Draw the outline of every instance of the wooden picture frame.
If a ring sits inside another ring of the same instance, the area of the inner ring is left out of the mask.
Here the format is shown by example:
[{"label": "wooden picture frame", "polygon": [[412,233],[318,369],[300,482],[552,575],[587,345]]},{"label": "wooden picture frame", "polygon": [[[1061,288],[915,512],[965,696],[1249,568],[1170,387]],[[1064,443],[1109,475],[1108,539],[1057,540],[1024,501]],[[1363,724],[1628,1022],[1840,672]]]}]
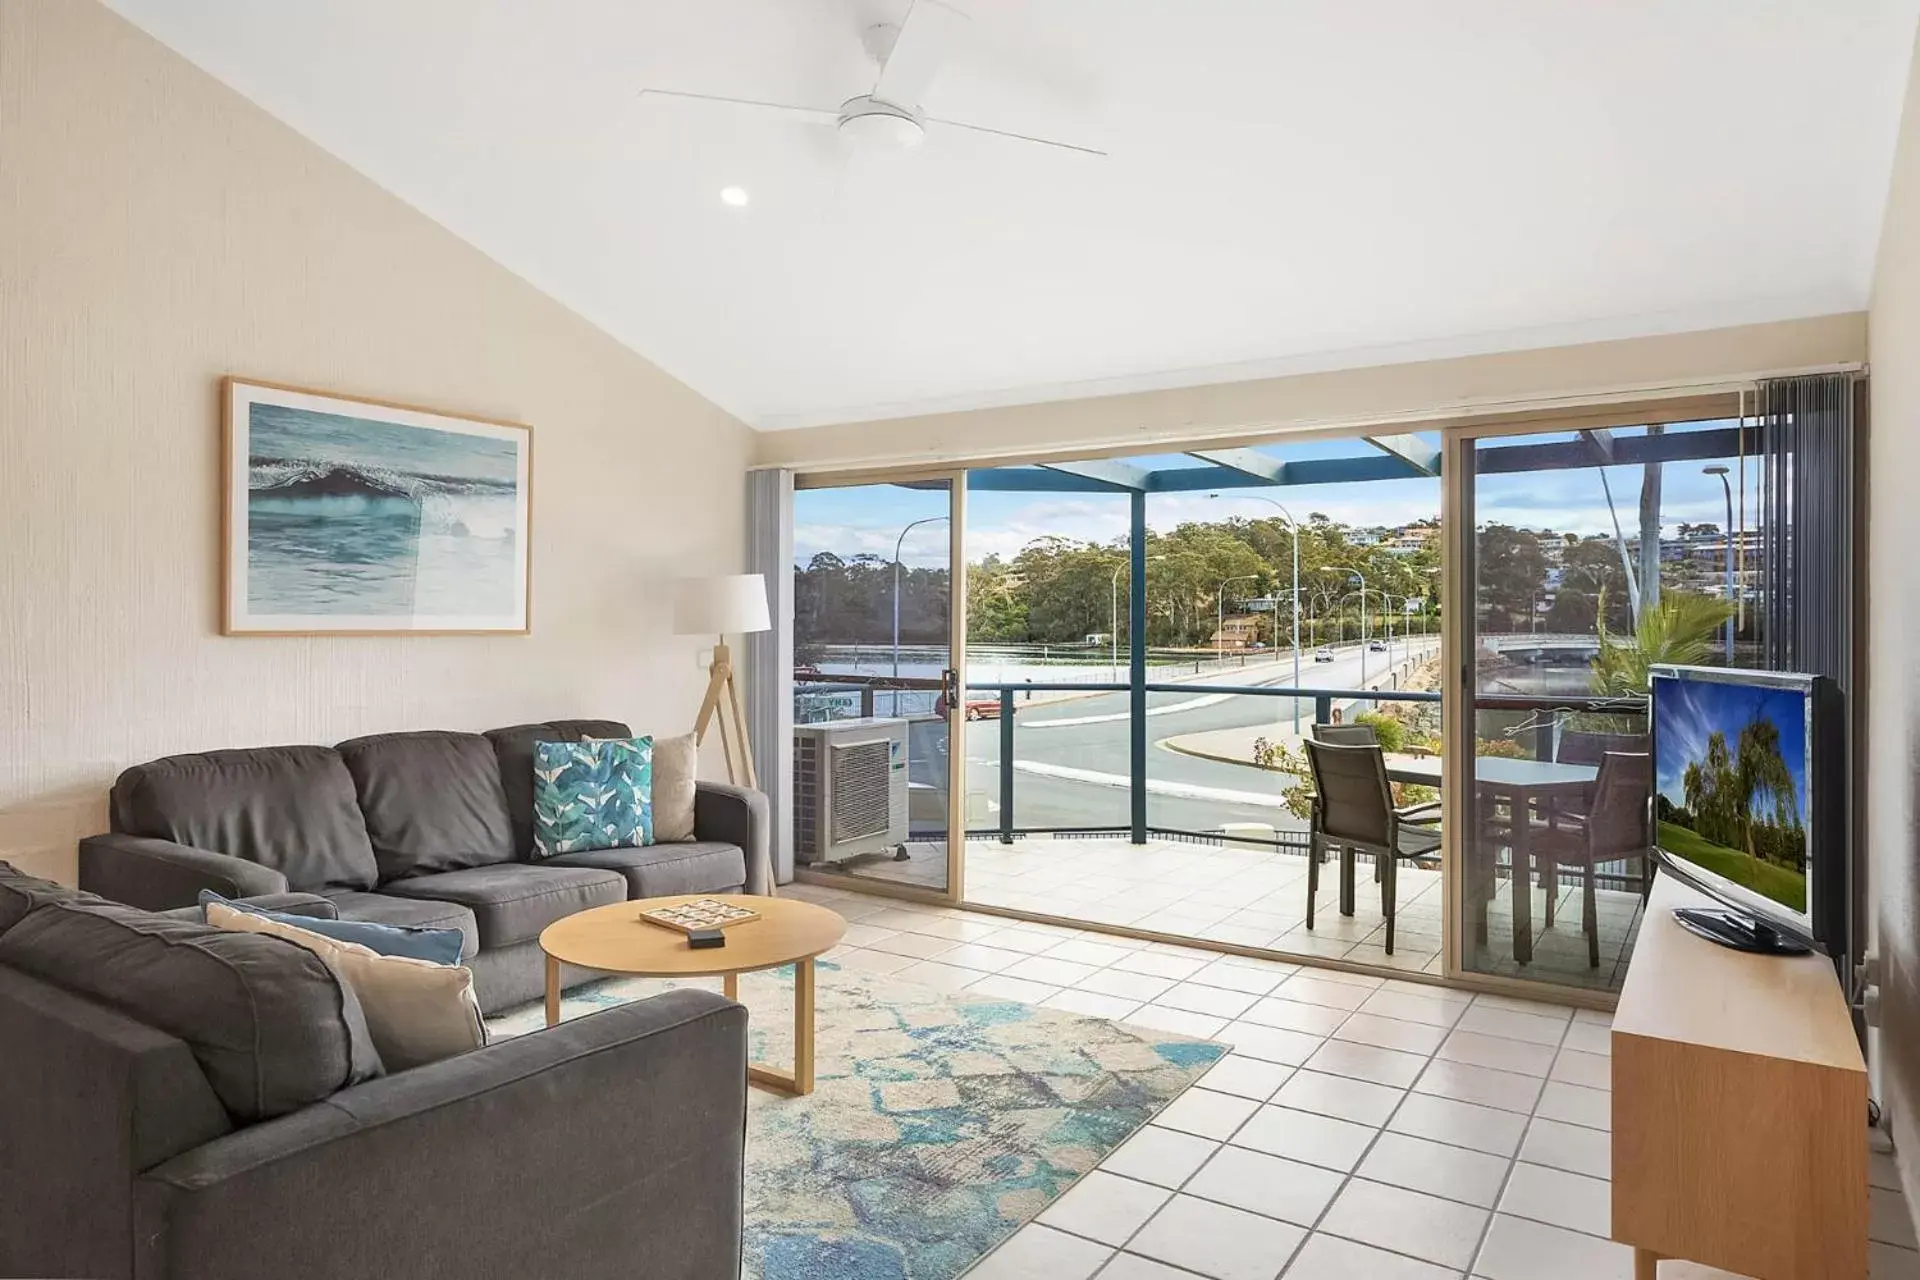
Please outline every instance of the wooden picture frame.
[{"label": "wooden picture frame", "polygon": [[228,636],[528,634],[531,624],[531,427],[521,424],[230,376],[222,379],[222,560],[224,595],[221,632]]}]

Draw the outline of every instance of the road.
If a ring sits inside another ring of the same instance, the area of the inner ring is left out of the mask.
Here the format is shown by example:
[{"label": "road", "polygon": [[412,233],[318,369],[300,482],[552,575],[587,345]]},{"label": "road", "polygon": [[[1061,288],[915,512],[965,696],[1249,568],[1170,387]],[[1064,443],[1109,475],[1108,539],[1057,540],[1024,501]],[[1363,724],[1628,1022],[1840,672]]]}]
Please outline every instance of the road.
[{"label": "road", "polygon": [[[1129,701],[1126,693],[1110,693],[1016,710],[1014,825],[1025,828],[1124,826],[1129,822]],[[1148,817],[1150,826],[1211,832],[1227,822],[1262,822],[1285,827],[1302,827],[1280,804],[1283,776],[1179,753],[1163,745],[1167,738],[1213,729],[1273,725],[1276,737],[1292,735],[1292,699],[1255,695],[1208,695],[1198,691],[1149,693]],[[1390,660],[1399,669],[1408,650],[1416,658],[1438,651],[1437,637],[1393,642],[1391,653],[1364,653],[1358,643],[1336,647],[1332,663],[1303,663],[1301,680],[1304,687],[1354,688],[1360,684],[1363,656],[1368,680],[1376,679]],[[971,828],[998,824],[1000,725],[994,719],[968,723],[966,732]],[[945,758],[942,726],[926,720],[913,725],[914,781],[939,781]],[[1218,677],[1219,683],[1292,684],[1291,663],[1260,679]],[[1313,701],[1303,698],[1299,711],[1303,730],[1313,719]]]}]

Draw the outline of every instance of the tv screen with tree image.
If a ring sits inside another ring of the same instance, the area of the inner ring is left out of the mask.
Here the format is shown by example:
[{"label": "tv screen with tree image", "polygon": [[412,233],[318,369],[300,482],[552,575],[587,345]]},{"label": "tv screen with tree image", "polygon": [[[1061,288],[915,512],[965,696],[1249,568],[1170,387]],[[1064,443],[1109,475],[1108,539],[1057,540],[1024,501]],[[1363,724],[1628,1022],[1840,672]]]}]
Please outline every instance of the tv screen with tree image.
[{"label": "tv screen with tree image", "polygon": [[1792,683],[1662,673],[1654,678],[1653,701],[1656,843],[1668,857],[1679,859],[1770,902],[1791,916],[1808,917],[1811,689]]}]

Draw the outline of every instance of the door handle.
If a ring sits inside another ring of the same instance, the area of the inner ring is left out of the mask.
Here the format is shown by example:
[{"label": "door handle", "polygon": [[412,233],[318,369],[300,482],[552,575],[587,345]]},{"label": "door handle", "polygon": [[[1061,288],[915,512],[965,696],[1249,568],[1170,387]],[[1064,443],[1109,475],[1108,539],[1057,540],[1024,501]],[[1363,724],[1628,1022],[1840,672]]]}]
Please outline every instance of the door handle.
[{"label": "door handle", "polygon": [[942,669],[941,675],[943,699],[950,715],[957,712],[964,713],[964,708],[961,703],[961,695],[959,674],[956,668],[949,667]]}]

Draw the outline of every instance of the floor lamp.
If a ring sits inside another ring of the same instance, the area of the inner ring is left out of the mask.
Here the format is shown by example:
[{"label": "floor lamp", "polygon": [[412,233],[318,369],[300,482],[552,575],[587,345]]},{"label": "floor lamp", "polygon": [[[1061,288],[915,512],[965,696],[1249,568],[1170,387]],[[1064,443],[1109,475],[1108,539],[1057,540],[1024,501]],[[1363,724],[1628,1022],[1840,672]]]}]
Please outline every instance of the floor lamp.
[{"label": "floor lamp", "polygon": [[[758,789],[747,729],[726,637],[767,631],[772,628],[764,578],[756,573],[678,580],[675,597],[675,633],[681,635],[711,635],[719,637],[713,649],[709,683],[695,723],[696,742],[701,742],[718,712],[723,752],[730,782]],[[741,760],[737,768],[735,762],[736,749]]]}]

